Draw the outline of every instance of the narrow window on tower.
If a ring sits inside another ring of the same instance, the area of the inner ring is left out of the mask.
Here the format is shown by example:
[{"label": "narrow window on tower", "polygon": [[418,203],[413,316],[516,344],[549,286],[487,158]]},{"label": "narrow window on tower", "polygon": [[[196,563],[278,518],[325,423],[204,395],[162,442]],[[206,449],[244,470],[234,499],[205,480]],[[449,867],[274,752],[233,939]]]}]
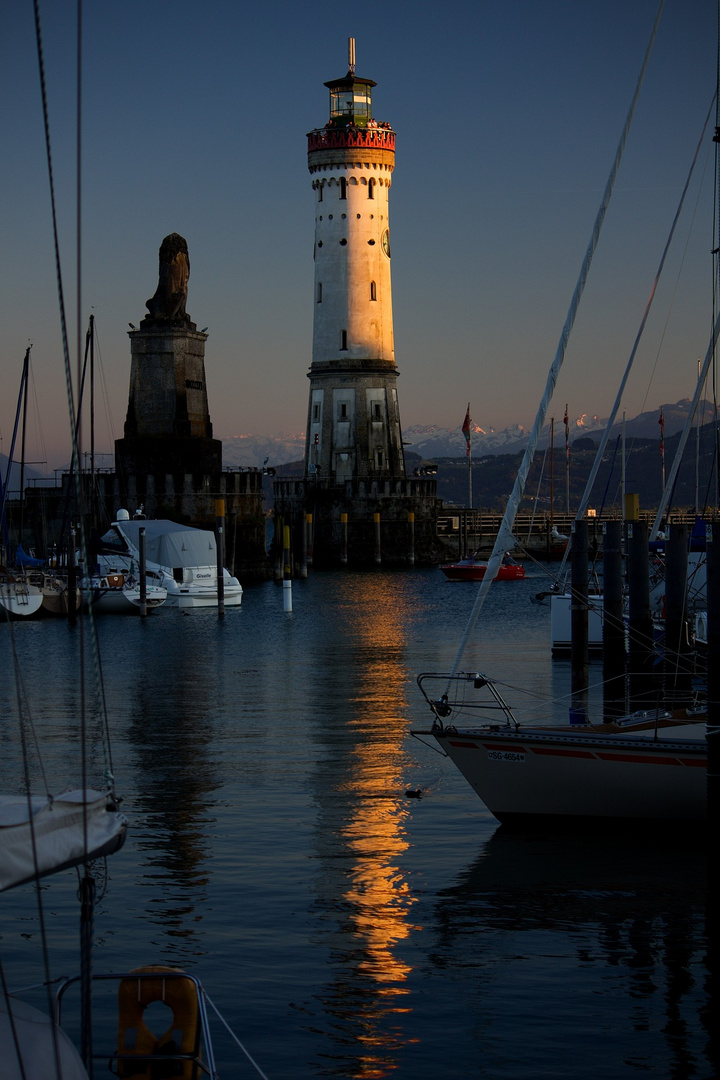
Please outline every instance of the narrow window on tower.
[{"label": "narrow window on tower", "polygon": [[376,421],[382,421],[381,403],[377,401],[373,403],[373,419]]},{"label": "narrow window on tower", "polygon": [[340,194],[339,196],[341,200],[345,200],[347,197],[347,183],[346,178],[342,177],[340,179]]},{"label": "narrow window on tower", "polygon": [[313,421],[317,421],[319,418],[319,404],[314,402],[313,409]]},{"label": "narrow window on tower", "polygon": [[342,420],[347,419],[347,403],[340,403],[340,414],[339,418]]},{"label": "narrow window on tower", "polygon": [[317,303],[322,303],[322,282],[317,282]]},{"label": "narrow window on tower", "polygon": [[371,281],[370,286],[370,301],[377,301],[377,292],[376,285],[375,281]]},{"label": "narrow window on tower", "polygon": [[318,202],[322,202],[323,200],[323,188],[324,186],[321,182],[318,187]]},{"label": "narrow window on tower", "polygon": [[377,450],[376,454],[377,466],[378,470],[383,470],[383,450]]},{"label": "narrow window on tower", "polygon": [[374,190],[376,182],[374,178],[370,178],[368,182],[368,199],[374,199]]},{"label": "narrow window on tower", "polygon": [[343,329],[340,335],[340,350],[343,351],[347,350],[348,346],[347,345],[347,330]]}]

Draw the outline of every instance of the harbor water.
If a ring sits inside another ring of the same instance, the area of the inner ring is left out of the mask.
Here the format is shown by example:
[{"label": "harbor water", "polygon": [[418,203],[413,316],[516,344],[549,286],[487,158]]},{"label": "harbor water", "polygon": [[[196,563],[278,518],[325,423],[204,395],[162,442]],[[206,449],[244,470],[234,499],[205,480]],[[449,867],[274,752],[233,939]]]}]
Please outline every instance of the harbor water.
[{"label": "harbor water", "polygon": [[[95,917],[95,971],[119,971],[154,962],[181,967],[197,975],[229,1025],[270,1080],[323,1077],[410,1080],[429,1078],[708,1078],[718,1075],[717,995],[706,911],[705,852],[692,835],[672,843],[654,826],[643,837],[513,834],[500,827],[450,762],[409,733],[430,726],[431,716],[414,681],[419,672],[450,670],[478,584],[448,581],[435,569],[403,572],[326,572],[293,583],[293,613],[283,612],[282,588],[270,582],[246,588],[241,609],[188,612],[160,609],[146,619],[108,615],[97,620],[117,785],[130,826],[125,847],[108,861],[108,882]],[[521,722],[568,717],[569,662],[550,662],[549,608],[529,601],[548,581],[531,569],[524,581],[495,584],[462,666],[497,678]],[[54,790],[77,783],[78,629],[52,620],[13,624],[12,633],[22,681]],[[0,952],[5,980],[12,989],[42,980],[42,935],[32,886],[0,896]],[[43,913],[53,975],[76,973],[79,911],[75,870],[43,882]],[[9,628],[3,623],[0,791],[20,791],[17,707]],[[220,1077],[244,1078],[256,1075],[222,1026],[212,1024]]]}]

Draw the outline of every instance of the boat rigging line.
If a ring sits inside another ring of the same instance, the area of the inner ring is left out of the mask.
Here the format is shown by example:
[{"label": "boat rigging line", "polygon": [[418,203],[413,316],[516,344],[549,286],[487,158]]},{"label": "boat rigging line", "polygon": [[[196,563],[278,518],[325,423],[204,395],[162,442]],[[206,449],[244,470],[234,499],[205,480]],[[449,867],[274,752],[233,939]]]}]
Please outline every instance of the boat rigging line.
[{"label": "boat rigging line", "polygon": [[497,574],[504,551],[514,546],[513,527],[518,507],[524,491],[527,477],[566,353],[568,342],[576,317],[623,155],[664,8],[664,0],[660,1],[634,92],[598,211],[554,358],[547,376],[546,385],[507,507],[488,564],[487,573],[482,581],[452,668],[452,677],[458,672],[466,646],[477,622],[491,584]]}]

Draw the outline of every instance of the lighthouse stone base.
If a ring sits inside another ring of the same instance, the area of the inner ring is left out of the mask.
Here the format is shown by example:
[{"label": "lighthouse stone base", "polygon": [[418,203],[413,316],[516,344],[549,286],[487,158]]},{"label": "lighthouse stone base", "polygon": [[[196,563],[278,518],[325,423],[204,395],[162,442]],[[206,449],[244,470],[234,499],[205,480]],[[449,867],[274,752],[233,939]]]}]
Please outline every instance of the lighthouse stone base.
[{"label": "lighthouse stone base", "polygon": [[[319,568],[335,566],[346,561],[349,566],[368,566],[381,562],[386,566],[429,565],[440,561],[444,552],[436,534],[436,521],[441,502],[436,495],[435,478],[353,479],[341,484],[333,484],[323,480],[278,478],[274,483],[274,513],[277,532],[281,525],[290,525],[296,563],[307,541],[303,533],[307,514],[312,515],[312,563]],[[379,561],[375,515],[379,515]],[[280,528],[278,544],[283,536]]]}]

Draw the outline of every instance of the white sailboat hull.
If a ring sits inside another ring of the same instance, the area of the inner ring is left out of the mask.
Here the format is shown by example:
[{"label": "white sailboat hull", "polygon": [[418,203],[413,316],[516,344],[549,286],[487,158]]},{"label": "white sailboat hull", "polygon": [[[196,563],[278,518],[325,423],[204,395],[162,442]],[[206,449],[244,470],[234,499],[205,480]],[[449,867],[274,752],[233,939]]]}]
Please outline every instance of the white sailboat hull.
[{"label": "white sailboat hull", "polygon": [[490,729],[436,729],[431,732],[442,750],[446,752],[494,816],[503,822],[554,820],[577,821],[704,821],[707,810],[706,782],[707,748],[704,724],[688,724],[662,732],[656,739],[653,731],[616,734],[585,728],[510,730]]},{"label": "white sailboat hull", "polygon": [[[25,1002],[9,997],[0,997],[0,1043],[3,1048],[3,1080],[47,1080],[52,1077],[61,1076],[63,1080],[87,1080],[88,1074],[76,1049],[62,1028],[53,1025],[50,1018]],[[56,1047],[59,1059],[56,1063]]]},{"label": "white sailboat hull", "polygon": [[10,615],[16,617],[29,617],[37,614],[42,606],[43,598],[41,590],[23,581],[6,581],[0,581],[0,609],[4,609]]}]

